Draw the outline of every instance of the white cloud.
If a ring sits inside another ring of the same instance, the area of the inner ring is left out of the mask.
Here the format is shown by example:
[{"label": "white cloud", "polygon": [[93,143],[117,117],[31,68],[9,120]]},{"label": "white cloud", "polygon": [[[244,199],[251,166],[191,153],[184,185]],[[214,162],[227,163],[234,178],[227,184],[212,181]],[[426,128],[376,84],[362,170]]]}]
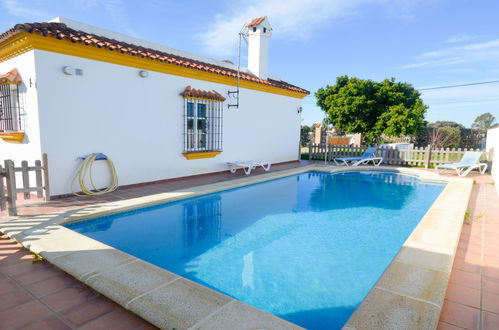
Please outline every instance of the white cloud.
[{"label": "white cloud", "polygon": [[[427,120],[431,121],[442,120],[449,120],[449,118],[453,118],[458,121],[470,125],[474,118],[481,113],[490,112],[499,119],[499,83],[491,84],[470,86],[422,91],[422,98],[426,104],[430,106],[428,114]],[[451,81],[440,85],[452,85],[470,82],[468,81]]]},{"label": "white cloud", "polygon": [[471,36],[467,34],[463,33],[461,33],[452,36],[447,39],[446,43],[456,43],[465,42],[477,39],[479,37],[475,36]]},{"label": "white cloud", "polygon": [[449,57],[451,58],[446,58],[435,60],[418,62],[402,66],[401,68],[405,69],[410,68],[415,68],[433,66],[441,66],[457,64],[466,62],[464,60],[458,57],[453,57],[455,58]]},{"label": "white cloud", "polygon": [[22,18],[28,20],[44,20],[49,16],[48,13],[42,10],[34,8],[33,4],[26,3],[25,1],[11,0],[1,0],[0,2],[10,15]]},{"label": "white cloud", "polygon": [[[470,105],[476,106],[488,104],[499,104],[499,92],[498,94],[499,83],[493,83],[484,85],[466,86],[453,88],[429,90],[422,91],[422,97],[425,103],[430,105],[432,108],[439,107],[448,107]],[[460,83],[452,82],[447,85],[454,85]],[[445,83],[441,85],[446,85]]]},{"label": "white cloud", "polygon": [[[70,0],[71,4],[81,10],[96,10],[103,9],[109,15],[117,30],[122,31],[134,37],[138,37],[138,33],[134,29],[129,23],[127,14],[125,10],[125,4],[123,0]],[[27,21],[45,21],[54,18],[57,14],[57,9],[56,1],[49,6],[43,1],[30,2],[17,0],[0,0],[0,4],[4,7],[9,14]]]},{"label": "white cloud", "polygon": [[279,0],[269,0],[256,2],[245,0],[215,16],[212,25],[207,27],[207,32],[202,33],[199,37],[206,51],[219,57],[233,55],[237,51],[238,34],[245,23],[256,17],[267,16],[275,32],[275,37],[298,38],[305,38],[335,20],[346,17],[358,15],[363,5],[373,4],[386,5],[391,14],[398,12],[408,13],[411,8],[423,0],[398,1],[394,0],[289,0],[285,1]]},{"label": "white cloud", "polygon": [[132,27],[129,23],[127,16],[125,12],[124,4],[122,0],[103,0],[102,3],[107,13],[108,13],[119,31],[123,31],[131,36],[135,37],[139,37],[138,33]]},{"label": "white cloud", "polygon": [[487,41],[478,43],[472,43],[459,46],[454,46],[427,52],[418,55],[419,61],[402,66],[401,68],[415,68],[426,67],[449,66],[466,63],[484,63],[491,60],[492,66],[490,68],[497,67],[497,59],[499,56],[499,38]]}]

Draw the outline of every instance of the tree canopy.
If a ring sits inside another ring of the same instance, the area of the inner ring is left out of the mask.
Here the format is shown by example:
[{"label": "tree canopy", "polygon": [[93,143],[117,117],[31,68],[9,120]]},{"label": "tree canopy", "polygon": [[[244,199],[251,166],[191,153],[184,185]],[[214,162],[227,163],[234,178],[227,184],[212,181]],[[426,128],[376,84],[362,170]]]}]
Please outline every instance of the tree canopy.
[{"label": "tree canopy", "polygon": [[343,76],[339,76],[335,85],[319,89],[315,94],[318,106],[327,113],[329,121],[336,127],[350,133],[362,133],[366,142],[372,144],[383,134],[389,136],[411,135],[417,133],[424,124],[424,115],[427,108],[420,97],[420,93],[409,84],[398,82],[393,78],[378,82]]},{"label": "tree canopy", "polygon": [[313,131],[313,127],[311,126],[303,125],[301,126],[300,137],[300,141],[302,146],[307,146],[310,141],[310,133],[314,132]]},{"label": "tree canopy", "polygon": [[488,129],[492,127],[495,120],[495,118],[491,113],[487,112],[476,117],[476,118],[472,124],[471,127],[479,130],[485,133]]},{"label": "tree canopy", "polygon": [[450,121],[438,121],[428,124],[428,127],[435,128],[447,127],[451,127],[456,128],[463,129],[465,128],[464,125],[460,124],[456,122]]}]

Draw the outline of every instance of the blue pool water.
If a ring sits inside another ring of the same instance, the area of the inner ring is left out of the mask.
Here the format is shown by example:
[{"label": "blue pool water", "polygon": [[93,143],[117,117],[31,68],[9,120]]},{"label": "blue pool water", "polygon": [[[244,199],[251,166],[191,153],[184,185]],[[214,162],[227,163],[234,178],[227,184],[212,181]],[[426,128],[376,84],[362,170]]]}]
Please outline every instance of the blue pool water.
[{"label": "blue pool water", "polygon": [[443,184],[421,182],[415,177],[387,172],[354,172],[335,174],[309,172],[306,173],[157,206],[68,225],[71,229],[221,292],[309,329],[332,329],[341,328],[375,283],[428,209],[444,188]]}]

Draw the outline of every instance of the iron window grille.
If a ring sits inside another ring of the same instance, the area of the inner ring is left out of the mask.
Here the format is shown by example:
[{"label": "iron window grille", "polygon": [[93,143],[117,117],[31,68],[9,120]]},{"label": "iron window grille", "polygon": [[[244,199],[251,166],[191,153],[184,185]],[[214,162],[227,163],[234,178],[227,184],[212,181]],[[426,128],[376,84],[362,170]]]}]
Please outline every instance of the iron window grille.
[{"label": "iron window grille", "polygon": [[184,98],[184,152],[197,152],[222,151],[222,118],[223,102],[204,99]]},{"label": "iron window grille", "polygon": [[20,100],[19,96],[18,85],[12,84],[0,84],[0,132],[23,132],[25,129],[25,121],[24,123],[25,116],[22,109]]}]

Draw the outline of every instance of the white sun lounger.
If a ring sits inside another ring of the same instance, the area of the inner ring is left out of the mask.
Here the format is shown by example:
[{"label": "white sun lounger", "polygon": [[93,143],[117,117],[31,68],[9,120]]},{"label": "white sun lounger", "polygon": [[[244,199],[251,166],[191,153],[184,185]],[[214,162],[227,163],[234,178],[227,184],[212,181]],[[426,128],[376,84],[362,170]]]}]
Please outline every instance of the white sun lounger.
[{"label": "white sun lounger", "polygon": [[333,159],[336,165],[339,166],[343,165],[348,166],[357,166],[363,164],[367,164],[370,162],[372,162],[374,166],[379,166],[383,160],[383,157],[375,157],[375,154],[378,148],[376,147],[370,147],[365,150],[362,156],[358,157],[336,158]]},{"label": "white sun lounger", "polygon": [[448,164],[439,165],[434,168],[438,175],[438,169],[450,169],[456,170],[458,176],[465,176],[474,169],[476,169],[482,174],[484,174],[487,168],[487,164],[478,162],[482,156],[482,152],[472,151],[466,151],[462,158],[459,162]]},{"label": "white sun lounger", "polygon": [[235,173],[238,169],[243,169],[246,175],[250,175],[251,171],[255,169],[259,166],[261,166],[265,171],[269,171],[271,166],[271,162],[261,161],[237,161],[233,162],[227,162],[227,164],[231,173]]}]

